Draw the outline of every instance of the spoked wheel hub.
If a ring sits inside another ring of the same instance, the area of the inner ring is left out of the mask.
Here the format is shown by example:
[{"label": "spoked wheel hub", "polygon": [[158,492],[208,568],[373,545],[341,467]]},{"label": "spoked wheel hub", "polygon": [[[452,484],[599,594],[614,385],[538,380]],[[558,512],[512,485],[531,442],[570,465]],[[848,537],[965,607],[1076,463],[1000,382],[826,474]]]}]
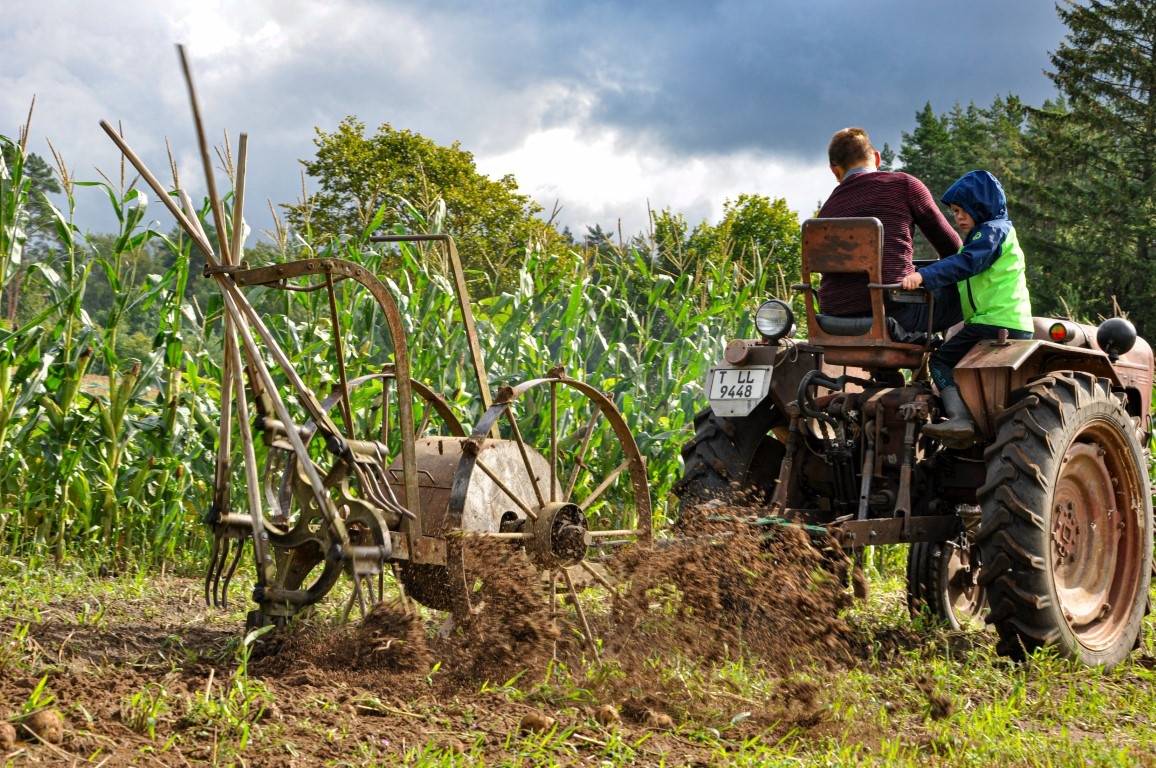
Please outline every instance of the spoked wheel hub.
[{"label": "spoked wheel hub", "polygon": [[575,567],[585,559],[591,539],[586,515],[576,504],[565,502],[555,502],[546,505],[537,513],[537,519],[532,522],[533,535],[530,546],[532,559],[541,568]]}]

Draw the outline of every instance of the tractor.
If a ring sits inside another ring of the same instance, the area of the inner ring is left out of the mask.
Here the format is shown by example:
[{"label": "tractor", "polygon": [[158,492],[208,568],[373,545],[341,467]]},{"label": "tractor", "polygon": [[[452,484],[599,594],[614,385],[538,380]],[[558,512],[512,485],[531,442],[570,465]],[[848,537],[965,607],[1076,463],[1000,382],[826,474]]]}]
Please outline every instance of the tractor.
[{"label": "tractor", "polygon": [[[930,293],[882,283],[882,225],[876,218],[808,219],[802,226],[802,282],[795,286],[805,305],[806,339],[794,338],[795,318],[789,302],[772,298],[758,307],[753,321],[760,338],[731,340],[705,380],[710,406],[695,417],[695,436],[683,446],[684,473],[676,485],[681,510],[729,511],[750,522],[800,525],[834,539],[861,564],[865,546],[907,544],[907,606],[958,630],[982,618],[997,631],[999,652],[1017,659],[1044,645],[1081,664],[1113,667],[1140,643],[1142,620],[1148,610],[1153,554],[1153,512],[1149,474],[1153,352],[1125,318],[1110,318],[1097,327],[1064,319],[1035,318],[1032,339],[979,342],[954,370],[959,391],[977,427],[973,445],[947,446],[923,432],[944,410],[928,376],[927,358],[940,340],[936,333],[907,333],[886,314],[886,302],[929,302]],[[870,317],[834,317],[816,311],[817,277],[833,272],[865,275],[873,306]]]}]

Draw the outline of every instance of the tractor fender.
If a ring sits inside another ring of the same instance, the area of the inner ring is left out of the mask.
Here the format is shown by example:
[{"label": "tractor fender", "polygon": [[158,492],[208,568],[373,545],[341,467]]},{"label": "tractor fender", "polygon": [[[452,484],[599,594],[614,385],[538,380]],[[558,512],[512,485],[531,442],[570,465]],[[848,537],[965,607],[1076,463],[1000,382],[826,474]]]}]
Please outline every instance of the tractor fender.
[{"label": "tractor fender", "polygon": [[1054,371],[1081,371],[1110,381],[1113,389],[1121,389],[1124,385],[1107,354],[1097,349],[1071,346],[1038,339],[1029,340],[981,341],[973,347],[954,369],[955,379],[960,393],[977,426],[982,443],[994,438],[996,417],[1005,409],[1012,394],[1023,388],[1034,378]]}]

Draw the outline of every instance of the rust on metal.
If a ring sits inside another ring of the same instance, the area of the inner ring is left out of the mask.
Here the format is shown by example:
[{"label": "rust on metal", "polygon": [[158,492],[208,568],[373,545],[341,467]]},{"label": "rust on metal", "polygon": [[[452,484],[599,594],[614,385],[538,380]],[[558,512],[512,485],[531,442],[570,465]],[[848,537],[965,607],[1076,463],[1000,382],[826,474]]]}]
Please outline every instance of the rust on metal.
[{"label": "rust on metal", "polygon": [[[644,459],[611,397],[553,367],[544,378],[501,388],[493,401],[461,263],[453,239],[446,234],[370,236],[371,243],[436,243],[447,250],[483,415],[468,432],[444,396],[414,379],[400,310],[381,278],[358,263],[342,259],[314,257],[252,268],[240,263],[247,136],[243,135],[230,221],[216,189],[187,56],[180,50],[216,228],[216,246],[210,240],[187,193],[178,189],[179,205],[107,121],[100,124],[206,257],[205,275],[222,291],[224,323],[220,432],[211,515],[214,537],[205,584],[205,600],[223,606],[247,541],[252,539],[256,570],[250,626],[283,625],[328,594],[343,573],[352,577],[352,588],[343,616],[358,606],[364,615],[383,593],[383,578],[391,571],[402,581],[406,595],[438,610],[471,609],[473,580],[465,571],[464,548],[469,536],[488,537],[528,554],[553,584],[566,583],[587,646],[596,656],[599,649],[579,600],[581,590],[593,584],[613,588],[607,575],[608,552],[622,543],[650,544],[652,513]],[[324,398],[310,388],[265,321],[274,319],[250,303],[246,291],[256,287],[296,293],[325,292],[336,384]],[[389,336],[391,361],[376,373],[354,377],[354,345],[340,335],[343,315],[338,288],[351,282],[373,296]],[[532,390],[550,392],[548,445],[535,448],[525,436],[514,407]],[[234,452],[242,453],[249,513],[233,512]],[[583,413],[573,418],[559,410],[558,391],[577,392]],[[608,447],[620,454],[599,463],[612,468],[600,476],[589,452]],[[611,440],[593,440],[596,428],[611,432]],[[502,417],[513,440],[500,438]],[[368,402],[366,418],[352,408]],[[353,398],[360,387],[369,387],[364,398]],[[263,454],[256,452],[255,431],[261,439]],[[573,434],[558,434],[564,423]],[[414,427],[419,403],[421,423]]]},{"label": "rust on metal", "polygon": [[[827,363],[868,368],[919,368],[929,348],[930,336],[927,344],[898,343],[892,339],[885,321],[884,290],[888,287],[882,283],[882,224],[875,218],[843,218],[839,219],[807,219],[802,226],[802,283],[793,287],[804,293],[809,343],[822,346]],[[869,324],[864,323],[861,332],[851,335],[834,334],[824,330],[816,309],[818,288],[813,282],[814,276],[824,274],[855,274],[862,275],[870,293],[872,312]]]}]

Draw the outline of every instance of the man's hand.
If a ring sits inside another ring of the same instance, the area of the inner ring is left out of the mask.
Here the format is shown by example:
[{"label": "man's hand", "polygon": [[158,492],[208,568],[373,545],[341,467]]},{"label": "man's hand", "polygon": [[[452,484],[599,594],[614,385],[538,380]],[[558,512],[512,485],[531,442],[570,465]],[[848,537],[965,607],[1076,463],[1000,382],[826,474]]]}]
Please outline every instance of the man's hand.
[{"label": "man's hand", "polygon": [[921,286],[923,282],[922,275],[917,270],[904,277],[901,283],[901,288],[904,290],[913,290]]}]

